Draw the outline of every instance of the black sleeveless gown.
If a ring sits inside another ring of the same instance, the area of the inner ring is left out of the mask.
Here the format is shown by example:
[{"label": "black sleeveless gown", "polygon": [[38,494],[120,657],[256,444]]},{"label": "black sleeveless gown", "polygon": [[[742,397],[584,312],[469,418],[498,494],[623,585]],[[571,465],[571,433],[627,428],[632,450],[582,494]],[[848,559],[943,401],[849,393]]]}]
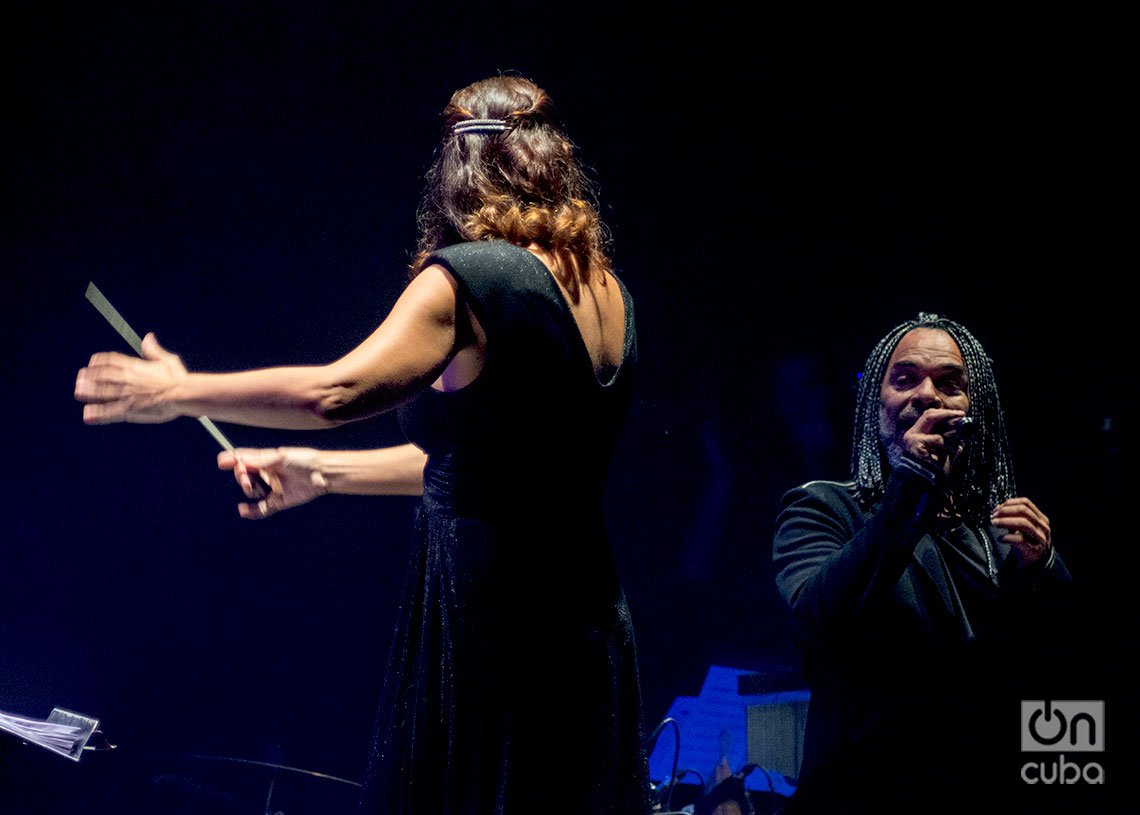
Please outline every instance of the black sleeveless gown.
[{"label": "black sleeveless gown", "polygon": [[631,396],[636,355],[632,299],[619,281],[626,314],[623,362],[600,382],[563,293],[543,263],[526,250],[498,240],[449,246],[434,256],[459,282],[461,305],[469,305],[486,332],[486,365],[469,386],[450,394],[426,389],[398,412],[407,437],[428,453],[423,499],[417,515],[412,556],[362,797],[362,812],[405,815],[642,815],[650,811],[639,684],[631,620],[611,555],[601,508],[609,460]]}]

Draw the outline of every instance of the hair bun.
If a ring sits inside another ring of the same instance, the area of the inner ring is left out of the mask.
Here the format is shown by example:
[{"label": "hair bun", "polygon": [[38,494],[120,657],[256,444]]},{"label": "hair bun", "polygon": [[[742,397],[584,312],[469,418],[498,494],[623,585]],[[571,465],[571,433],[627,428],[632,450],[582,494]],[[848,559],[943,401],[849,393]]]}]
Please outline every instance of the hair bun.
[{"label": "hair bun", "polygon": [[504,117],[513,127],[528,126],[532,126],[539,123],[539,117],[538,112],[533,108],[528,109],[512,111]]}]

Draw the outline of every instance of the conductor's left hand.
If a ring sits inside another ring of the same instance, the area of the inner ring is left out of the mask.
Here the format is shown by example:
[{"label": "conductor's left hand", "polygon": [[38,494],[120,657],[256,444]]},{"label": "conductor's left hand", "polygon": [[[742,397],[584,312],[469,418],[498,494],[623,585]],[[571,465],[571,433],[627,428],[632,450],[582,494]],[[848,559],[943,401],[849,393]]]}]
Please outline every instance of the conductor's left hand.
[{"label": "conductor's left hand", "polygon": [[148,333],[141,342],[142,359],[115,352],[96,353],[90,359],[88,366],[78,371],[75,387],[75,398],[84,403],[83,419],[86,424],[104,424],[117,422],[150,423],[166,422],[180,415],[174,401],[174,392],[188,374],[179,357],[161,347],[152,333]]}]

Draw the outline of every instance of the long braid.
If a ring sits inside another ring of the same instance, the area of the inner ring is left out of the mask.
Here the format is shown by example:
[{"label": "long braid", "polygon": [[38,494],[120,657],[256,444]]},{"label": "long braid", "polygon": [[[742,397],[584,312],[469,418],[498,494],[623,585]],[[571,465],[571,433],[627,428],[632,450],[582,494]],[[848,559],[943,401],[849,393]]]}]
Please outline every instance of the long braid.
[{"label": "long braid", "polygon": [[979,522],[987,518],[992,508],[1016,494],[1016,490],[1006,428],[990,359],[977,339],[962,325],[937,314],[920,313],[916,319],[905,322],[894,328],[876,344],[865,364],[859,381],[853,430],[852,476],[865,500],[870,501],[881,495],[891,466],[880,439],[880,390],[889,360],[904,335],[917,328],[943,330],[952,337],[960,349],[968,376],[969,414],[976,423],[976,430],[966,447],[965,456],[954,468],[951,486],[958,506],[964,517]]}]

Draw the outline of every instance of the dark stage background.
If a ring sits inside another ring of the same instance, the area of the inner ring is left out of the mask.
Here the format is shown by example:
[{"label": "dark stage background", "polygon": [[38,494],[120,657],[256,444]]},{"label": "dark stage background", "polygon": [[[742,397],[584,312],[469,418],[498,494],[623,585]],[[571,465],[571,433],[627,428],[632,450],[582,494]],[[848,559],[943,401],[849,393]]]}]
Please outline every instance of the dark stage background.
[{"label": "dark stage background", "polygon": [[[214,370],[333,359],[367,335],[398,296],[415,236],[414,211],[449,92],[485,75],[514,70],[548,88],[599,183],[619,270],[636,298],[641,354],[640,390],[615,463],[609,496],[614,546],[638,629],[647,724],[660,722],[675,696],[696,693],[710,664],[757,670],[796,664],[769,562],[772,521],[782,491],[807,479],[845,476],[855,373],[873,342],[890,327],[921,310],[942,312],[967,324],[995,357],[1021,488],[1052,516],[1056,541],[1081,585],[1070,616],[1032,665],[1035,687],[1054,698],[1106,699],[1108,783],[1125,781],[1133,703],[1120,661],[1135,648],[1134,572],[1132,307],[1109,239],[1123,224],[1103,199],[1119,171],[1107,140],[1115,118],[1107,86],[1123,62],[1103,39],[1112,23],[937,5],[868,10],[839,4],[797,12],[597,10],[580,6],[435,5],[203,2],[85,7],[9,2],[4,18],[3,363],[6,476],[0,524],[0,710],[44,717],[56,705],[98,716],[119,750],[72,763],[32,747],[0,749],[0,812],[253,812],[264,803],[266,777],[257,769],[192,756],[243,757],[359,779],[407,551],[411,500],[331,497],[260,524],[238,519],[234,484],[214,467],[215,444],[192,419],[157,427],[83,427],[73,377],[91,353],[123,345],[82,296],[92,279],[140,331],[152,330],[192,368]],[[316,435],[225,427],[237,445],[378,446],[402,441],[393,416]],[[280,777],[279,807],[286,812],[345,812],[350,789],[334,782]],[[551,784],[571,783],[573,768],[551,767]],[[563,723],[551,698],[552,739]]]}]

